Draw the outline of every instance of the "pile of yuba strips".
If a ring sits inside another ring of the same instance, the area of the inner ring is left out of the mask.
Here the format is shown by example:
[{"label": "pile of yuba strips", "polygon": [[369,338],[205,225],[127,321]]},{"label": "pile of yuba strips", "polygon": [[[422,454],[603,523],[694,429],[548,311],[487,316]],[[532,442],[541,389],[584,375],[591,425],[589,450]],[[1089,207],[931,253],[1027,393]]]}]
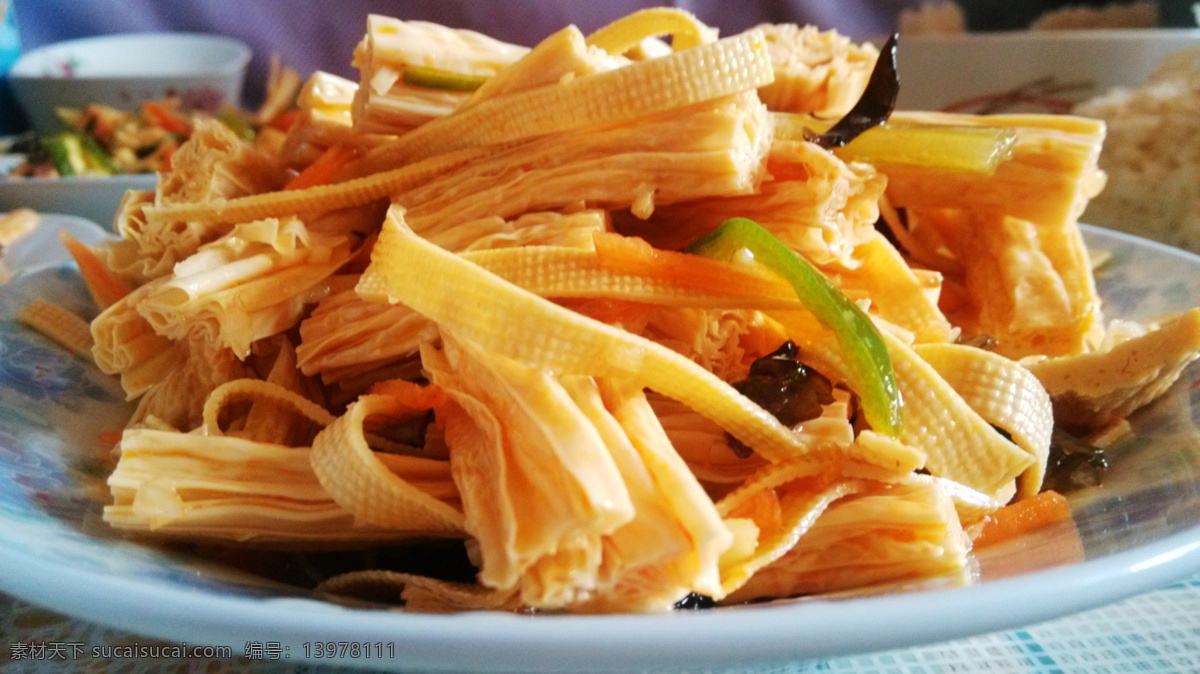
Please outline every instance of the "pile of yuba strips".
[{"label": "pile of yuba strips", "polygon": [[[216,122],[197,129],[153,192],[129,192],[116,219],[119,242],[74,251],[102,313],[90,325],[95,363],[119,379],[136,409],[117,445],[105,521],[135,537],[322,550],[462,538],[478,572],[474,584],[453,583],[379,567],[336,576],[319,587],[332,595],[392,588],[413,610],[496,609],[595,612],[668,610],[693,593],[728,603],[938,578],[970,582],[972,544],[1014,520],[1040,522],[1067,517],[1063,498],[1041,488],[1055,422],[1093,440],[1118,434],[1127,415],[1164,391],[1200,349],[1200,309],[1145,325],[1105,321],[1076,217],[1104,183],[1096,165],[1105,131],[1101,122],[1066,116],[979,117],[899,111],[838,147],[814,142],[862,97],[881,51],[811,27],[767,25],[727,38],[678,9],[634,13],[588,36],[570,25],[530,49],[442,26],[372,15],[354,57],[359,83],[317,71],[302,90],[299,116],[281,145],[252,147]],[[806,398],[808,413],[785,420],[745,383],[759,376],[779,395]],[[750,373],[755,363],[774,365],[779,376]]]}]

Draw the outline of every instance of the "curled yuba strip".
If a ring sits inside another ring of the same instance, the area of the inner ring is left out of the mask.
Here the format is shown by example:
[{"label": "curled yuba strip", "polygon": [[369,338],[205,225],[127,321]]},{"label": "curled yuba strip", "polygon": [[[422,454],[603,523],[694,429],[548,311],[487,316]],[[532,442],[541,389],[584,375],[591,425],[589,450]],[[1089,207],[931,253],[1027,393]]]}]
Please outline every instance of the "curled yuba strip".
[{"label": "curled yuba strip", "polygon": [[1050,396],[1032,373],[1017,362],[996,354],[968,346],[952,344],[928,344],[915,346],[916,353],[929,364],[989,423],[1002,429],[1035,459],[1035,463],[1024,471],[1018,483],[1018,496],[1022,498],[1038,494],[1048,459],[1054,420]]},{"label": "curled yuba strip", "polygon": [[413,407],[412,402],[428,404],[437,398],[410,397],[407,401],[388,394],[368,394],[351,404],[344,415],[328,426],[314,439],[311,457],[313,471],[322,485],[337,502],[355,515],[356,520],[376,526],[420,533],[454,534],[463,531],[463,515],[456,508],[420,489],[401,475],[406,471],[422,471],[426,464],[444,463],[416,457],[394,457],[403,464],[400,476],[368,445],[364,426],[371,417],[398,417],[424,411]]},{"label": "curled yuba strip", "polygon": [[785,555],[831,503],[861,489],[859,481],[839,479],[837,460],[825,455],[813,461],[803,460],[769,465],[717,503],[718,511],[727,519],[749,521],[757,531],[757,540],[753,550],[746,554],[728,553],[722,560],[721,571],[723,590],[727,593],[734,592],[759,570]]},{"label": "curled yuba strip", "polygon": [[675,52],[715,40],[717,31],[703,24],[692,13],[676,8],[658,7],[645,9],[625,16],[597,30],[587,37],[587,44],[601,48],[612,55],[622,54],[638,45],[647,38],[672,35],[671,47]]},{"label": "curled yuba strip", "polygon": [[205,434],[211,436],[226,435],[221,426],[221,414],[224,408],[234,402],[245,401],[253,402],[262,401],[273,403],[283,408],[290,408],[297,419],[304,419],[322,427],[327,426],[334,421],[334,417],[324,408],[294,392],[261,380],[239,378],[225,383],[215,388],[206,399],[202,409],[203,429]]}]

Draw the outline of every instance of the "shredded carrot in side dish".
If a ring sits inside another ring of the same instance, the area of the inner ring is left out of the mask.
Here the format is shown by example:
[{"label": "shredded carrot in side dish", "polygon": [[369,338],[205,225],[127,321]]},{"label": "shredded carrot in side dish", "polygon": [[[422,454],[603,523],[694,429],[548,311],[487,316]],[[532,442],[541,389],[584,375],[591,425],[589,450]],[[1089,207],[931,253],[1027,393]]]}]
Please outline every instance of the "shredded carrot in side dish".
[{"label": "shredded carrot in side dish", "polygon": [[[135,404],[117,445],[103,522],[141,541],[311,551],[409,548],[436,539],[450,551],[420,568],[469,567],[459,578],[414,574],[391,554],[373,554],[370,568],[348,556],[308,590],[402,604],[406,611],[504,610],[532,614],[654,613],[699,604],[720,606],[809,595],[875,592],[889,584],[977,582],[973,551],[1071,517],[1051,451],[1056,425],[1087,432],[1090,419],[1111,424],[1164,394],[1200,354],[1200,308],[1149,323],[1108,322],[1077,218],[1102,185],[1103,122],[1067,115],[976,115],[897,110],[897,39],[877,48],[813,27],[763,25],[725,37],[683,9],[631,13],[589,37],[570,24],[529,48],[451,27],[372,14],[352,57],[358,80],[315,72],[269,136],[252,140],[219,120],[197,120],[154,190],[127,195],[115,220],[119,238],[95,249],[64,237],[100,312],[90,324],[94,362]],[[401,77],[419,66],[436,79]]]},{"label": "shredded carrot in side dish", "polygon": [[169,132],[185,136],[191,134],[191,128],[189,124],[175,115],[165,107],[159,103],[147,101],[142,104],[143,113],[153,122]]},{"label": "shredded carrot in side dish", "polygon": [[973,543],[977,549],[1008,540],[1056,522],[1068,520],[1071,516],[1070,505],[1064,496],[1052,490],[1046,490],[1031,498],[1018,501],[997,510],[987,516],[981,532]]}]

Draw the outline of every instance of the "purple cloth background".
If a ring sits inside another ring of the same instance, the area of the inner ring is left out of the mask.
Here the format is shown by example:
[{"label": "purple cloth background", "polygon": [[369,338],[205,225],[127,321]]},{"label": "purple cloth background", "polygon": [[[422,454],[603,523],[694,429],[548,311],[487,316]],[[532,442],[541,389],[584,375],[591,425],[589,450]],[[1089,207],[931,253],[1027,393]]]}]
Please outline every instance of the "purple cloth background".
[{"label": "purple cloth background", "polygon": [[274,52],[305,77],[317,68],[357,80],[357,71],[349,65],[354,46],[363,36],[369,12],[405,19],[435,21],[448,26],[475,30],[505,41],[530,46],[552,32],[573,23],[586,33],[639,8],[660,5],[681,6],[728,36],[763,22],[813,23],[824,29],[832,28],[857,39],[876,39],[893,31],[901,8],[918,5],[918,0],[681,0],[674,2],[651,2],[643,0],[105,0],[14,0],[23,50],[71,38],[111,33],[168,30],[218,33],[241,39],[255,49],[243,102],[251,107],[261,100],[268,58]]},{"label": "purple cloth background", "polygon": [[[435,21],[452,27],[472,29],[506,41],[530,46],[554,31],[573,23],[586,33],[639,8],[651,6],[676,6],[689,10],[728,36],[763,22],[812,24],[824,29],[834,29],[857,40],[880,41],[895,30],[901,9],[920,7],[921,0],[9,0],[16,9],[22,49],[27,49],[67,39],[104,34],[158,30],[213,32],[239,38],[254,48],[243,103],[251,108],[261,101],[269,56],[277,52],[286,64],[306,77],[314,70],[324,70],[357,80],[357,72],[349,65],[354,46],[364,33],[367,14],[377,13],[404,19]],[[1106,5],[1123,0],[957,0],[972,31],[1021,29],[1046,10],[1065,5]],[[1162,26],[1195,26],[1190,0],[1158,0]]]}]

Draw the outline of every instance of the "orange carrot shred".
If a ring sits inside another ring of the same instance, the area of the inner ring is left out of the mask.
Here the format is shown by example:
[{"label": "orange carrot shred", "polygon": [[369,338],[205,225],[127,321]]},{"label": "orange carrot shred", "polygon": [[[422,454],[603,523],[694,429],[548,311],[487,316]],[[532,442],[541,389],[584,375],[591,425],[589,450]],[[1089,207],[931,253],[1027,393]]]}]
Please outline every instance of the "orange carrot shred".
[{"label": "orange carrot shred", "polygon": [[163,144],[161,151],[162,166],[162,170],[169,173],[173,167],[173,158],[175,153],[178,148],[178,143],[172,142],[168,142]]},{"label": "orange carrot shred", "polygon": [[1031,498],[1021,500],[999,509],[987,517],[981,532],[974,542],[974,547],[978,548],[1004,541],[1053,523],[1069,519],[1071,515],[1069,504],[1064,496],[1052,490],[1046,490]]},{"label": "orange carrot shred", "polygon": [[270,126],[281,131],[288,131],[298,118],[299,110],[295,109],[290,109],[270,121]]},{"label": "orange carrot shred", "polygon": [[113,449],[119,443],[123,436],[123,430],[108,430],[100,433],[97,439],[99,446],[104,449],[109,450]]},{"label": "orange carrot shred", "polygon": [[561,306],[604,323],[612,324],[641,321],[654,309],[654,305],[641,302],[622,300],[611,298],[566,298],[558,301]]},{"label": "orange carrot shred", "polygon": [[637,275],[664,280],[680,287],[732,295],[767,296],[794,298],[794,291],[783,281],[764,276],[733,264],[702,256],[654,248],[643,239],[605,232],[593,235],[593,241],[599,264],[613,272]]},{"label": "orange carrot shred", "polygon": [[306,167],[283,188],[287,190],[293,190],[304,189],[328,183],[340,169],[341,169],[357,154],[353,148],[337,145],[333,145],[326,149],[313,163]]},{"label": "orange carrot shred", "polygon": [[144,115],[152,122],[166,131],[184,136],[189,136],[191,132],[191,128],[189,124],[174,115],[172,112],[162,105],[154,102],[144,102],[142,105]]},{"label": "orange carrot shred", "polygon": [[104,310],[131,292],[129,284],[112,272],[105,262],[99,257],[93,248],[77,240],[64,229],[60,234],[60,238],[76,263],[86,286],[98,308]]}]

